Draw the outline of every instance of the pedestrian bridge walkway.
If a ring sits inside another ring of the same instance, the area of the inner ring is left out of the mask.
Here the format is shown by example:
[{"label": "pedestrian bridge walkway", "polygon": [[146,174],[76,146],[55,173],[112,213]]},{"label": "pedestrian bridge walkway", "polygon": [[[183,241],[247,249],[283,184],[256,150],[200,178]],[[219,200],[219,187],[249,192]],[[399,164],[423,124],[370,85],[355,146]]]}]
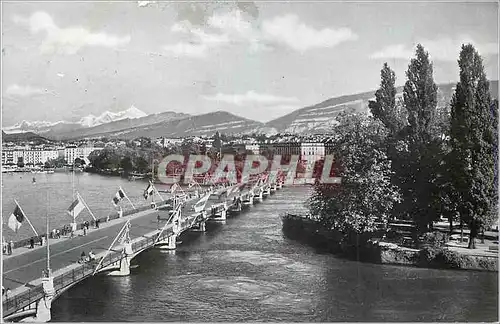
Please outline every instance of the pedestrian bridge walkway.
[{"label": "pedestrian bridge walkway", "polygon": [[[3,258],[4,267],[3,278],[4,286],[10,290],[3,298],[3,319],[7,321],[16,321],[20,320],[45,322],[50,320],[51,302],[65,291],[88,277],[101,273],[108,275],[125,276],[130,274],[130,262],[136,256],[149,248],[176,249],[176,238],[186,230],[205,231],[206,221],[224,221],[228,215],[249,207],[256,201],[262,201],[265,197],[282,188],[283,179],[274,177],[265,181],[253,181],[219,189],[212,192],[203,197],[198,197],[180,201],[170,199],[157,204],[156,208],[138,212],[106,223],[102,223],[99,229],[94,229],[83,235],[50,240],[50,264],[47,263],[47,250],[46,246],[33,249],[15,249],[12,254]],[[95,260],[79,263],[81,252],[94,251]]]}]

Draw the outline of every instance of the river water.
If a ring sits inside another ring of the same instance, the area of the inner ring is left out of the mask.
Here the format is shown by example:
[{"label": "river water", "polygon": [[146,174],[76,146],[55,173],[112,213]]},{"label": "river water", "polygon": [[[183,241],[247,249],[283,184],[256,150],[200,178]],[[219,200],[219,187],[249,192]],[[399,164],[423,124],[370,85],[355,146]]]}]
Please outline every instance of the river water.
[{"label": "river water", "polygon": [[[68,172],[58,172],[53,174],[11,173],[2,173],[2,211],[4,227],[7,223],[8,218],[15,208],[15,198],[37,232],[42,235],[46,230],[46,215],[48,214],[50,227],[53,228],[70,223],[73,219],[66,211],[73,201],[73,187],[83,198],[96,218],[104,217],[116,210],[111,200],[121,186],[134,205],[146,204],[142,194],[147,185],[146,181],[131,181],[117,177],[110,177],[87,173],[76,172],[73,179],[72,174]],[[33,231],[27,223],[22,225],[18,232],[14,233],[9,229],[4,229],[4,235],[9,240],[17,240],[33,236]],[[92,219],[91,214],[85,209],[77,218],[77,223]],[[133,208],[127,200],[123,200],[120,204],[124,210]],[[167,190],[170,185],[157,185],[158,190]]]},{"label": "river water", "polygon": [[[193,321],[198,322],[211,321],[284,321],[288,322],[349,321],[498,321],[498,273],[423,269],[362,263],[341,259],[329,254],[319,254],[314,249],[283,237],[279,215],[286,211],[303,209],[303,203],[310,189],[303,187],[288,187],[247,211],[228,219],[226,224],[208,224],[206,233],[186,233],[180,238],[182,242],[175,251],[148,250],[132,261],[139,266],[127,277],[107,277],[102,275],[90,278],[67,291],[52,304],[52,321]],[[80,174],[77,181],[79,190],[99,212],[107,212],[113,208],[109,201],[119,185],[123,186],[133,201],[140,202],[144,183],[86,174]],[[46,175],[46,186],[62,197],[49,205],[56,210],[64,210],[71,199],[71,182],[68,174]],[[29,197],[38,197],[43,203],[43,194],[32,193],[33,186],[16,184],[21,178],[17,177],[4,182],[4,197],[18,190],[23,193],[22,198],[28,210],[35,212],[37,207],[29,204]],[[12,207],[8,197],[3,204],[4,215]],[[43,181],[37,181],[36,187],[42,188]],[[43,227],[42,218],[36,223]]]}]

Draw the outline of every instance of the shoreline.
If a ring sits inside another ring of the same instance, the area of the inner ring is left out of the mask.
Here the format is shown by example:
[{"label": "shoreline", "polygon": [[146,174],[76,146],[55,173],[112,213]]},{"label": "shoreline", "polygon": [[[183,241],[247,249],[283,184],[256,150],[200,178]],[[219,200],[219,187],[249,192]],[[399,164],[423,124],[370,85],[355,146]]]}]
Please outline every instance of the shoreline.
[{"label": "shoreline", "polygon": [[446,246],[436,247],[428,246],[418,249],[403,247],[396,244],[373,239],[374,233],[367,233],[351,236],[343,234],[337,231],[326,229],[319,223],[299,215],[287,214],[281,217],[283,234],[288,238],[308,245],[322,252],[330,253],[349,260],[379,264],[399,265],[423,268],[466,270],[498,272],[498,251],[488,255],[468,252],[462,253]]}]

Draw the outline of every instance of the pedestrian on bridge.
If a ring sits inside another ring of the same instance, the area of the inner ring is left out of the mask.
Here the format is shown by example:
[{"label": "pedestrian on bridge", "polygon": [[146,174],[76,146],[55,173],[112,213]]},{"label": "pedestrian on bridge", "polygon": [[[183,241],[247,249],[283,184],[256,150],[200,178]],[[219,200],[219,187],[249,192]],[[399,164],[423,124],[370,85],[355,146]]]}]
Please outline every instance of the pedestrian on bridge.
[{"label": "pedestrian on bridge", "polygon": [[30,240],[30,248],[33,249],[34,247],[35,242],[33,237],[31,237]]},{"label": "pedestrian on bridge", "polygon": [[96,229],[99,229],[99,223],[100,223],[99,219],[96,219],[95,224]]},{"label": "pedestrian on bridge", "polygon": [[14,246],[14,244],[12,240],[8,243],[7,249],[7,253],[10,255],[12,255],[13,250]]},{"label": "pedestrian on bridge", "polygon": [[86,255],[84,251],[82,251],[80,259],[78,262],[81,263],[83,263],[87,261],[87,259]]}]

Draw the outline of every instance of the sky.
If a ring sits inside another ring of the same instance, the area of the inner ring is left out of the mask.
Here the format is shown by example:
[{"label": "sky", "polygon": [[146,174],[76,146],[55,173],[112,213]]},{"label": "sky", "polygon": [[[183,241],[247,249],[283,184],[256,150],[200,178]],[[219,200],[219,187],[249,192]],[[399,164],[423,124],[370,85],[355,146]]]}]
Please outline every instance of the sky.
[{"label": "sky", "polygon": [[368,2],[220,2],[201,3],[141,1],[107,2],[2,2],[2,126],[9,126],[22,121],[75,121],[90,114],[98,115],[105,111],[118,112],[134,106],[148,114],[169,111],[198,114],[222,110],[247,118],[265,122],[332,97],[374,90],[379,86],[381,65],[386,61],[395,70],[398,85],[404,84],[406,70],[418,42],[429,52],[434,65],[434,76],[437,83],[453,82],[458,79],[457,57],[462,43],[473,43],[483,57],[487,75],[490,80],[498,80],[498,3]]}]

